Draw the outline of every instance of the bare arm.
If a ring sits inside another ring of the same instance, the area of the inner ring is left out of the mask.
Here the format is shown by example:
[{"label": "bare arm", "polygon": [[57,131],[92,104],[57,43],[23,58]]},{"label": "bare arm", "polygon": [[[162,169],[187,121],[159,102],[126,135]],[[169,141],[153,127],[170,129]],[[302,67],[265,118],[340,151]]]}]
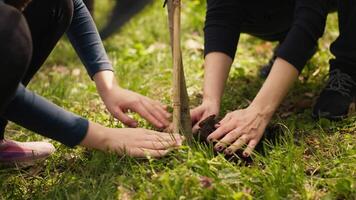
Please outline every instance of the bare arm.
[{"label": "bare arm", "polygon": [[199,122],[212,115],[218,115],[219,113],[221,100],[224,90],[226,81],[233,61],[229,56],[223,53],[217,52],[212,52],[207,55],[205,59],[205,64],[204,86],[203,101],[201,105],[191,111],[192,120],[194,125],[193,130],[195,132],[197,131]]}]

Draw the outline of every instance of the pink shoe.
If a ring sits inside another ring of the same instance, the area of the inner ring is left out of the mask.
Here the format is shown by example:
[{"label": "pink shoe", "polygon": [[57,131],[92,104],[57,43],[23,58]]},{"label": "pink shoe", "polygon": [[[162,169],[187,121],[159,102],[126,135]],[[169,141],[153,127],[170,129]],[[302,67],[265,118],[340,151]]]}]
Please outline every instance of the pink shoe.
[{"label": "pink shoe", "polygon": [[19,164],[23,166],[31,165],[38,161],[43,160],[48,157],[55,152],[55,148],[52,144],[45,142],[20,142],[9,140],[0,140],[0,163],[5,164]]}]

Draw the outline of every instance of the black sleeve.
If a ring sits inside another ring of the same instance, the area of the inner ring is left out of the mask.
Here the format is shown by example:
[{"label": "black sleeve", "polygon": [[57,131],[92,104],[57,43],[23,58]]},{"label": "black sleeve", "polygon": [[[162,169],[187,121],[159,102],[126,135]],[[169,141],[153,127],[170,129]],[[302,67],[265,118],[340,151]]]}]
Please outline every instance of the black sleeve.
[{"label": "black sleeve", "polygon": [[313,56],[317,43],[318,39],[323,35],[325,28],[326,20],[328,12],[328,8],[327,4],[325,0],[297,0],[296,2],[294,22],[286,38],[277,51],[276,56],[281,58],[287,61],[295,67],[296,67],[299,72],[301,72],[307,61]]},{"label": "black sleeve", "polygon": [[242,19],[242,14],[239,9],[238,2],[240,1],[234,0],[207,0],[207,8],[205,26],[204,31],[205,37],[205,50],[204,52],[205,56],[211,52],[221,52],[226,54],[233,59],[235,56],[236,51],[240,33],[240,26]]},{"label": "black sleeve", "polygon": [[16,92],[14,99],[10,102],[2,116],[6,119],[24,127],[30,130],[52,139],[56,140],[70,147],[73,147],[79,144],[84,138],[86,136],[89,124],[88,120],[71,113],[49,102],[43,98],[26,89],[24,86],[20,85]]}]

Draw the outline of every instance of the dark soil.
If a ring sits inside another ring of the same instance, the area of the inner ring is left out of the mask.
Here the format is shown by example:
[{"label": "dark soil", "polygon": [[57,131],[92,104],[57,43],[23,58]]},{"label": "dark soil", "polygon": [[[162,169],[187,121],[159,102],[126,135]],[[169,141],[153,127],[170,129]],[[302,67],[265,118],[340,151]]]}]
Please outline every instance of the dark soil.
[{"label": "dark soil", "polygon": [[[194,135],[195,140],[199,142],[204,143],[208,145],[214,145],[214,142],[210,143],[207,139],[207,138],[210,134],[216,130],[215,126],[218,122],[218,121],[215,115],[212,115],[207,118],[200,123],[198,133]],[[277,142],[279,137],[277,137],[278,133],[281,133],[281,127],[274,125],[267,127],[263,137],[260,142],[257,146],[255,150],[259,153],[263,155],[265,154],[263,146],[263,143],[268,142],[273,144]],[[250,165],[253,161],[252,157],[244,157],[242,153],[243,153],[243,149],[239,149],[234,155],[225,155],[225,158],[230,161],[234,162],[238,162],[240,160],[244,162],[244,164]],[[221,152],[216,152],[214,153],[218,154]]]}]

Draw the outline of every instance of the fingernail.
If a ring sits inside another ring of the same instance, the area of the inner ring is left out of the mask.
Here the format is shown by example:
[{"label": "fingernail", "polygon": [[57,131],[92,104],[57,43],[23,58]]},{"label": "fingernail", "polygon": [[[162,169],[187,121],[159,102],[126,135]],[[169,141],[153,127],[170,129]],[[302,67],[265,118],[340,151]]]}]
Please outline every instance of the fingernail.
[{"label": "fingernail", "polygon": [[227,155],[232,155],[232,150],[231,149],[227,149],[223,152]]},{"label": "fingernail", "polygon": [[217,152],[218,150],[219,152],[223,150],[223,146],[220,145],[215,148]]}]

